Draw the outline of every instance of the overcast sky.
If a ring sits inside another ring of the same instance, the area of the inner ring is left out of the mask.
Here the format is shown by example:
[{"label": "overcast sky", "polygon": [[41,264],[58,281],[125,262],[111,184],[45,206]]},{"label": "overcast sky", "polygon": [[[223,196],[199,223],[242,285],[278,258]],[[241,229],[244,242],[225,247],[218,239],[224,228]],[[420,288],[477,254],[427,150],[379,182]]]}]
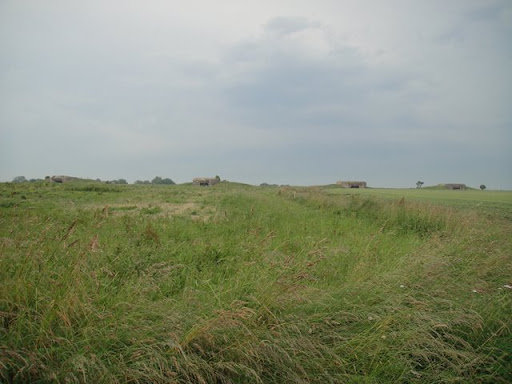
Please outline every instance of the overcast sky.
[{"label": "overcast sky", "polygon": [[113,0],[61,1],[0,0],[0,181],[10,181],[16,176],[38,178],[58,174],[103,179],[151,180],[154,176],[168,177],[179,183],[191,181],[193,177],[218,175],[223,179],[253,184],[270,183],[301,185],[327,184],[342,180],[364,180],[373,187],[413,187],[419,179],[427,185],[454,182],[497,189],[512,189],[512,0],[256,0],[184,1]]}]

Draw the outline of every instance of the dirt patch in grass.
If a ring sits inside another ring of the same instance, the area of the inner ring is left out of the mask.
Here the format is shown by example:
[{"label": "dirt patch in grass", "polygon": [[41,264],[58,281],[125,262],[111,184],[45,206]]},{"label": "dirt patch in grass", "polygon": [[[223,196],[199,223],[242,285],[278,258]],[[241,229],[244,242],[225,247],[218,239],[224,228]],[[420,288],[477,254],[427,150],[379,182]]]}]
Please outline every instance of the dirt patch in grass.
[{"label": "dirt patch in grass", "polygon": [[170,203],[148,204],[113,204],[101,206],[96,205],[92,208],[105,216],[139,215],[148,215],[156,217],[179,216],[189,216],[195,219],[202,220],[206,220],[212,216],[215,212],[215,208],[207,206],[194,202],[186,202],[184,203]]}]

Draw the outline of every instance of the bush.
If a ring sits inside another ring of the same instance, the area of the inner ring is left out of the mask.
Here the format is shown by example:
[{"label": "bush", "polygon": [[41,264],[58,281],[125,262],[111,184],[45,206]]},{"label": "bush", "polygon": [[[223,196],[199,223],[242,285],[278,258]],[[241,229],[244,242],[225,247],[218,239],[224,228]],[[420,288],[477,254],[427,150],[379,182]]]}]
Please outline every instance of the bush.
[{"label": "bush", "polygon": [[154,184],[170,185],[174,185],[175,183],[172,179],[168,178],[166,178],[162,179],[162,178],[157,176],[157,177],[154,178],[151,183]]}]

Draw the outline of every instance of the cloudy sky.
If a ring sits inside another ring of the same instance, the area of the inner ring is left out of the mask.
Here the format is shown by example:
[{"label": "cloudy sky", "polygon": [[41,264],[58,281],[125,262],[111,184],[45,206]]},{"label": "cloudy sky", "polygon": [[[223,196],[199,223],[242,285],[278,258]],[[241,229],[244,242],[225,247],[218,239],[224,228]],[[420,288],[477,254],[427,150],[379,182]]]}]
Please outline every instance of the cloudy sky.
[{"label": "cloudy sky", "polygon": [[87,0],[0,0],[0,181],[9,181],[19,174],[31,179],[57,174],[103,179],[151,180],[155,176],[168,177],[179,183],[190,181],[193,177],[220,175],[222,179],[258,184],[262,182],[301,185],[328,184],[344,179],[366,180],[371,187],[413,187],[419,179],[430,185],[452,181],[498,189],[512,189],[512,2],[508,0],[186,0]]}]

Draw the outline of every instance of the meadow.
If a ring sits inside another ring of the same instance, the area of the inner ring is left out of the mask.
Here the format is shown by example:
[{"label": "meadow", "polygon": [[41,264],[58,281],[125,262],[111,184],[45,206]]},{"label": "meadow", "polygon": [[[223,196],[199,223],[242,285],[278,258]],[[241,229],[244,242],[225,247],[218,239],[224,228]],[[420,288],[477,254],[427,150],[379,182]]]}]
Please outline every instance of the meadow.
[{"label": "meadow", "polygon": [[63,184],[37,183],[0,183],[0,382],[11,383],[510,383],[512,377],[512,192],[401,190],[348,190],[335,187],[257,187],[223,182],[212,187],[137,185],[112,185],[80,181]]}]

